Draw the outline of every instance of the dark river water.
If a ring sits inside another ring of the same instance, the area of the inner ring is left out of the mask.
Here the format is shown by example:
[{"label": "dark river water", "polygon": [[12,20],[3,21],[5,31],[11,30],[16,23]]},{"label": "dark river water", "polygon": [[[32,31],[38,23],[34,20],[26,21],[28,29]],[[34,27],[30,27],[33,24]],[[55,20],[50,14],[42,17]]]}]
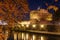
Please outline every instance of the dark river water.
[{"label": "dark river water", "polygon": [[60,36],[52,35],[48,35],[38,34],[30,33],[18,32],[20,33],[16,32],[14,34],[14,40],[60,40]]}]

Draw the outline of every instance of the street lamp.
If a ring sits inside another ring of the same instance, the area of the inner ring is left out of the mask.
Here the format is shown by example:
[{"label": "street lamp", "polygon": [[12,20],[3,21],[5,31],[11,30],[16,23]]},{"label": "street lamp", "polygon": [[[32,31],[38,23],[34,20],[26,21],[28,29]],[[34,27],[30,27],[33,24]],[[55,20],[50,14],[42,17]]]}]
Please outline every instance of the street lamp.
[{"label": "street lamp", "polygon": [[46,25],[42,24],[40,26],[41,28],[45,28],[43,27]]},{"label": "street lamp", "polygon": [[37,25],[33,24],[32,27],[35,28],[36,26]]},{"label": "street lamp", "polygon": [[43,31],[47,31],[46,27],[47,29],[47,24],[40,24],[40,29],[38,30]]}]

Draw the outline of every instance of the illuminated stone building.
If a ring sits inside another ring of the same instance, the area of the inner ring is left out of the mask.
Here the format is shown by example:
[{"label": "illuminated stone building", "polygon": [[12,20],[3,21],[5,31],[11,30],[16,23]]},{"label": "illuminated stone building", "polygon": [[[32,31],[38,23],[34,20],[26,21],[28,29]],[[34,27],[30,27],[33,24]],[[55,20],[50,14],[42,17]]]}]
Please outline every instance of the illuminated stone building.
[{"label": "illuminated stone building", "polygon": [[52,21],[52,14],[47,11],[49,10],[41,9],[39,10],[34,10],[30,12],[30,20],[36,20],[40,23],[45,23],[43,22],[47,23],[51,21]]},{"label": "illuminated stone building", "polygon": [[[52,23],[50,22],[54,19],[52,19],[52,14],[48,12],[49,11],[44,9],[40,9],[38,10],[34,10],[30,12],[30,20],[31,24],[35,24],[40,25],[40,29],[48,31],[49,29],[48,30],[49,26],[48,28],[47,25],[51,25]],[[37,27],[39,28],[38,25]]]}]

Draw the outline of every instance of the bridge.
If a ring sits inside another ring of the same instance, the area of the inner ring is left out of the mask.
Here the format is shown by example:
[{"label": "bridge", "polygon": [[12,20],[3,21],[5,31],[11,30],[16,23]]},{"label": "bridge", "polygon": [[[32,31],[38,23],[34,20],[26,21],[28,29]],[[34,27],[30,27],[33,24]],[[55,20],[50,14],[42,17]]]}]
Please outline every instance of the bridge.
[{"label": "bridge", "polygon": [[42,34],[51,35],[55,35],[60,36],[60,32],[54,32],[42,31],[30,30],[23,30],[20,32],[28,32],[33,33]]}]

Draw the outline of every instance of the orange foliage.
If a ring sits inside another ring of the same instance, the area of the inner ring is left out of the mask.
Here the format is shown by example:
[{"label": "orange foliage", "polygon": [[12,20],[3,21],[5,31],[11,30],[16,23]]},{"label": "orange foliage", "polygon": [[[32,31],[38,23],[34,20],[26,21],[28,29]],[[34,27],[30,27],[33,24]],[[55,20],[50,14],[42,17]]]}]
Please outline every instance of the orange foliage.
[{"label": "orange foliage", "polygon": [[[23,0],[5,0],[4,2],[0,2],[0,20],[6,20],[10,25],[11,23],[11,25],[15,23],[15,21],[19,21],[17,20],[21,21],[24,15],[22,14],[29,11],[28,4],[26,0],[25,1]],[[18,15],[19,18],[17,18]]]}]

